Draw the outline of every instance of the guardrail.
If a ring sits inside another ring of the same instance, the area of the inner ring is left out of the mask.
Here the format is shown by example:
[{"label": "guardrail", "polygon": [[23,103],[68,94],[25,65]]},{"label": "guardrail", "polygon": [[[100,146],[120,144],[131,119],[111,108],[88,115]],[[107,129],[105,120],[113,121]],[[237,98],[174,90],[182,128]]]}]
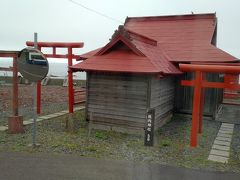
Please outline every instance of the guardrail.
[{"label": "guardrail", "polygon": [[74,105],[84,103],[86,102],[86,89],[77,89],[79,90],[75,89],[74,92]]}]

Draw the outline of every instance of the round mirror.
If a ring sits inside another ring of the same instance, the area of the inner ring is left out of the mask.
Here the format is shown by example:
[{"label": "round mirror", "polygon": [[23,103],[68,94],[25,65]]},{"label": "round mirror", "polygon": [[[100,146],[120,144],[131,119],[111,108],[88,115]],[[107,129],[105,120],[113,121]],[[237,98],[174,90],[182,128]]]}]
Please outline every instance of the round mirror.
[{"label": "round mirror", "polygon": [[30,80],[28,81],[36,82],[45,78],[48,73],[49,67],[47,59],[42,52],[37,49],[28,47],[19,52],[18,59],[18,70],[24,78]]}]

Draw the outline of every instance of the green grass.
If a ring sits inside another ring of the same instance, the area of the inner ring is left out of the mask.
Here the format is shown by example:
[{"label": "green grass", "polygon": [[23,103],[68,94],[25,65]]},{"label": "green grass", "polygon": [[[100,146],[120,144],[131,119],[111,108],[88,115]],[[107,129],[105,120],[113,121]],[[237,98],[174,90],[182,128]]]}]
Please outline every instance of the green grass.
[{"label": "green grass", "polygon": [[103,139],[108,139],[109,135],[110,134],[106,131],[97,131],[96,133],[95,131],[95,137],[98,139],[100,139],[105,140]]},{"label": "green grass", "polygon": [[[220,123],[212,121],[204,121],[203,134],[199,136],[198,140],[199,146],[196,148],[190,148],[189,141],[191,122],[182,117],[175,116],[172,120],[157,131],[155,135],[155,143],[154,147],[144,147],[144,136],[136,135],[132,135],[110,131],[92,130],[89,136],[89,134],[86,122],[84,120],[84,111],[79,111],[73,115],[73,122],[75,129],[74,131],[68,131],[65,129],[66,121],[66,116],[43,122],[38,124],[37,131],[37,142],[41,146],[37,148],[32,148],[28,146],[32,141],[31,126],[27,126],[25,134],[15,135],[8,134],[5,132],[0,132],[0,151],[12,151],[36,153],[42,152],[46,153],[69,154],[73,154],[81,156],[110,159],[150,162],[193,168],[221,170],[233,171],[240,172],[240,168],[239,163],[234,160],[230,160],[228,164],[215,163],[207,160],[212,144],[217,134]],[[239,155],[236,151],[240,150],[236,148],[233,153],[235,157]]]}]

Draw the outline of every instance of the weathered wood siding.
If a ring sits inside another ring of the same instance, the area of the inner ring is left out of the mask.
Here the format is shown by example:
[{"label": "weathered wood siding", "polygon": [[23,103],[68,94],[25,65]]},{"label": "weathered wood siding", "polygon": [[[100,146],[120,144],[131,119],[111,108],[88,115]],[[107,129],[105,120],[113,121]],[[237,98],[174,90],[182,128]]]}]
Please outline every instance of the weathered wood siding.
[{"label": "weathered wood siding", "polygon": [[88,120],[90,120],[93,124],[97,124],[111,126],[116,126],[135,129],[137,128],[143,130],[145,123],[146,119],[148,88],[148,77],[139,75],[112,74],[90,73],[89,71],[87,74],[88,83],[87,84],[87,113],[86,115]]},{"label": "weathered wood siding", "polygon": [[151,91],[150,96],[151,96],[150,101],[150,108],[156,109],[155,110],[155,129],[156,129],[165,123],[170,114],[171,116],[173,111],[174,105],[174,98],[175,90],[174,77],[166,77],[159,79],[153,76],[151,79],[150,84],[151,82],[150,91]]},{"label": "weathered wood siding", "polygon": [[[192,113],[193,93],[193,88],[191,87],[187,87],[181,86],[181,80],[185,79],[188,80],[194,79],[194,75],[190,73],[184,73],[186,74],[176,77],[176,90],[175,107],[175,111],[177,112],[190,114]],[[204,115],[207,116],[212,117],[210,118],[215,119],[216,114],[220,104],[222,101],[223,93],[222,89],[207,88],[206,90],[205,88],[204,108]],[[207,73],[206,78],[208,81],[217,82],[222,81],[218,74],[208,74]]]}]

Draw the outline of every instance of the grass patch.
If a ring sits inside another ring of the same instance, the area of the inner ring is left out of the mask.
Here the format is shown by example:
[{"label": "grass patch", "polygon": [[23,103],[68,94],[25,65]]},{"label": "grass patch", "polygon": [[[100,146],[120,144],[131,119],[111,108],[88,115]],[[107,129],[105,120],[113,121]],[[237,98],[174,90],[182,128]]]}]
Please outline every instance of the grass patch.
[{"label": "grass patch", "polygon": [[159,147],[161,148],[162,147],[166,147],[171,146],[172,142],[172,141],[168,139],[163,139],[165,140],[160,141]]},{"label": "grass patch", "polygon": [[107,131],[97,131],[96,133],[95,131],[95,136],[98,140],[99,139],[103,140],[108,139],[109,135]]},{"label": "grass patch", "polygon": [[97,150],[98,149],[94,146],[90,146],[86,148],[86,150],[92,152],[96,152]]},{"label": "grass patch", "polygon": [[[119,133],[111,131],[92,130],[90,136],[88,133],[87,125],[84,119],[84,111],[80,111],[73,115],[73,117],[77,130],[73,132],[67,132],[65,129],[65,117],[55,118],[56,119],[38,123],[37,130],[37,143],[41,144],[39,148],[33,148],[28,147],[32,139],[32,130],[30,126],[26,128],[26,133],[21,135],[16,135],[8,134],[5,132],[0,132],[0,151],[12,151],[29,152],[33,153],[38,152],[68,154],[74,154],[82,156],[110,159],[117,159],[134,161],[151,162],[166,164],[176,166],[195,168],[221,170],[226,170],[240,172],[240,168],[239,164],[235,159],[240,156],[239,148],[235,148],[231,153],[231,157],[229,164],[223,165],[219,163],[215,163],[207,160],[212,144],[216,136],[220,124],[213,121],[204,121],[203,126],[203,134],[198,137],[199,146],[196,148],[189,148],[189,140],[191,123],[192,122],[182,117],[175,117],[169,122],[157,131],[155,135],[155,147],[144,147],[144,137],[140,135],[131,135],[124,133]],[[236,131],[236,139],[240,139],[240,131]],[[239,147],[239,140],[234,146]]]}]

